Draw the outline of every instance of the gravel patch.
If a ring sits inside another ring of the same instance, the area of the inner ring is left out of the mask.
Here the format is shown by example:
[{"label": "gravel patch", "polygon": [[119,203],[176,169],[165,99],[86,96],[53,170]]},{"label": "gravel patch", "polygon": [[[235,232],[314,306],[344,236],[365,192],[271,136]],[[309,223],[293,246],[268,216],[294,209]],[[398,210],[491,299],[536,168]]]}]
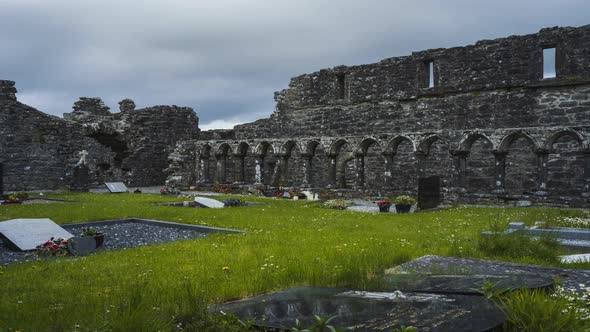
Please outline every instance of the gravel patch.
[{"label": "gravel patch", "polygon": [[[122,223],[108,224],[97,226],[90,226],[105,234],[104,250],[114,250],[175,241],[180,240],[199,238],[205,237],[208,234],[197,229],[184,229],[166,226],[140,223],[141,222],[120,222]],[[0,265],[9,265],[7,264],[23,261],[35,261],[38,257],[33,252],[17,252],[13,251],[9,248],[0,240]],[[75,236],[82,232],[83,225],[63,225],[62,227]]]}]

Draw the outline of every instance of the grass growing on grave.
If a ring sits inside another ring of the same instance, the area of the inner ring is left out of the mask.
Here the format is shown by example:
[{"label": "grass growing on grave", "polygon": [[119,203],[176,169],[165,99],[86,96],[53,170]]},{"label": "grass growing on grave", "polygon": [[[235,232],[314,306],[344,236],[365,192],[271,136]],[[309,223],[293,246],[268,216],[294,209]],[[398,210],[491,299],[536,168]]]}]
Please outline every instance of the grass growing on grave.
[{"label": "grass growing on grave", "polygon": [[[495,259],[525,263],[554,264],[557,250],[532,250],[532,254],[514,253],[510,246],[519,243],[481,244],[480,231],[505,227],[509,221],[524,221],[531,225],[538,220],[553,221],[568,217],[585,217],[582,211],[544,208],[454,208],[447,210],[403,215],[363,213],[323,209],[317,203],[248,197],[248,201],[257,201],[265,205],[222,209],[198,209],[158,206],[153,203],[176,201],[176,198],[157,195],[133,195],[61,194],[54,196],[79,202],[0,207],[0,219],[48,217],[60,224],[88,221],[136,217],[245,230],[248,234],[214,235],[205,238],[102,253],[80,258],[14,264],[0,268],[0,330],[43,331],[66,331],[71,330],[128,331],[130,326],[140,326],[134,330],[173,330],[178,326],[197,331],[206,330],[214,326],[219,330],[239,329],[241,325],[232,320],[212,318],[204,313],[206,305],[301,285],[362,287],[381,274],[384,269],[424,255],[446,255]],[[577,264],[577,268],[589,268],[588,264]]]}]

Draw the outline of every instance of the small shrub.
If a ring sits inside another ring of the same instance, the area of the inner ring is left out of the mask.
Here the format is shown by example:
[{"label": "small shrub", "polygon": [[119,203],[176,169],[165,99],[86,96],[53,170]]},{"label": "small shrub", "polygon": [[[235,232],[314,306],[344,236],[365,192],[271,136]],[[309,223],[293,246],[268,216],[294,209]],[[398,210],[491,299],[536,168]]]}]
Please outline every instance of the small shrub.
[{"label": "small shrub", "polygon": [[93,236],[97,235],[97,230],[95,228],[89,227],[83,227],[82,230],[81,236]]},{"label": "small shrub", "polygon": [[415,205],[417,202],[415,198],[411,196],[405,195],[401,195],[391,199],[391,202],[395,204],[404,205]]},{"label": "small shrub", "polygon": [[560,296],[553,296],[545,291],[541,290],[522,289],[508,294],[498,299],[498,306],[506,316],[506,322],[504,326],[504,331],[535,332],[565,332],[588,331],[590,324],[576,311],[575,307],[569,305],[569,301],[566,297]]},{"label": "small shrub", "polygon": [[490,235],[480,235],[478,246],[480,251],[490,256],[502,257],[519,258],[529,257],[549,263],[558,265],[559,261],[557,255],[559,243],[555,238],[547,236],[540,237],[539,239],[535,239],[524,234],[519,233],[511,234],[505,234],[501,233]]},{"label": "small shrub", "polygon": [[352,203],[348,202],[343,199],[332,199],[334,200],[329,200],[324,203],[323,206],[324,208],[335,209],[343,210],[352,205]]},{"label": "small shrub", "polygon": [[29,198],[29,194],[26,192],[18,192],[14,195],[18,200],[22,201],[27,200]]}]

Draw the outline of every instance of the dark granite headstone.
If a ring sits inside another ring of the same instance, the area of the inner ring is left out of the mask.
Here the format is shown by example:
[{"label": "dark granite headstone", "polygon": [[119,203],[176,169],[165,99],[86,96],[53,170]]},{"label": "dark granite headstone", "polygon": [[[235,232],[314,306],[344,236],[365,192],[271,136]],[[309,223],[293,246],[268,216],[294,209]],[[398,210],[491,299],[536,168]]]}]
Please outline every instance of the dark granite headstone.
[{"label": "dark granite headstone", "polygon": [[68,240],[68,249],[71,254],[75,256],[82,256],[87,255],[93,253],[97,251],[96,244],[96,240],[91,236],[86,236],[84,237],[73,237]]},{"label": "dark granite headstone", "polygon": [[419,331],[487,331],[499,326],[504,322],[504,317],[498,308],[484,296],[453,294],[437,294],[406,292],[368,292],[337,289],[302,287],[259,296],[244,300],[224,304],[210,309],[213,312],[223,312],[237,315],[242,320],[254,320],[258,326],[277,329],[289,329],[295,326],[298,319],[305,328],[315,323],[314,315],[335,318],[329,323],[337,328],[352,327],[359,331],[389,331],[402,325],[417,327]]},{"label": "dark granite headstone", "polygon": [[89,192],[90,183],[89,168],[84,164],[74,167],[72,183],[71,190],[77,192]]},{"label": "dark granite headstone", "polygon": [[419,178],[418,191],[418,208],[423,210],[426,209],[436,208],[440,203],[440,176],[429,176],[431,177]]}]

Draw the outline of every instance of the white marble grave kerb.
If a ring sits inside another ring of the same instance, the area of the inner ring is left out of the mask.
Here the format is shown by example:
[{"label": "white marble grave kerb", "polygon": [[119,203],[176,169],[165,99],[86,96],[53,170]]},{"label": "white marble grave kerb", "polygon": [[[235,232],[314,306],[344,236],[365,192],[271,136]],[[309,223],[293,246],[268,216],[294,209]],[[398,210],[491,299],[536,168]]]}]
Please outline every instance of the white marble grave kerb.
[{"label": "white marble grave kerb", "polygon": [[111,193],[124,193],[128,192],[128,189],[124,183],[120,182],[106,182],[105,185]]},{"label": "white marble grave kerb", "polygon": [[59,239],[57,238],[70,239],[73,235],[61,227],[50,219],[13,219],[4,222],[0,222],[0,232],[4,241],[8,241],[8,244],[22,251],[34,250],[39,245],[44,243],[52,238]]},{"label": "white marble grave kerb", "polygon": [[222,202],[213,199],[202,197],[195,197],[195,201],[198,205],[209,208],[224,208],[225,204]]}]

